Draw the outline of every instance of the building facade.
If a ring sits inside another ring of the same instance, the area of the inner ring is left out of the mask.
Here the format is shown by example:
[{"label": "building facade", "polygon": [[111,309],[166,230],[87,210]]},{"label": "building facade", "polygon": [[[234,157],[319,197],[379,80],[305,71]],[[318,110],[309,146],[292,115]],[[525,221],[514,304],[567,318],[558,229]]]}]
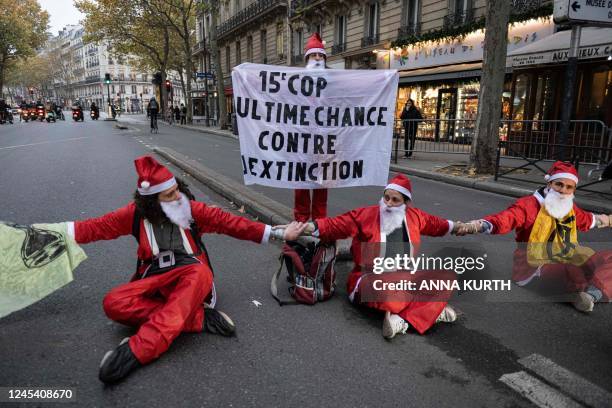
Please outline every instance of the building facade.
[{"label": "building facade", "polygon": [[[129,64],[125,57],[115,56],[108,44],[87,44],[83,43],[84,29],[79,25],[71,25],[66,27],[50,40],[45,51],[54,60],[54,81],[50,97],[64,106],[70,106],[78,102],[83,106],[90,106],[93,101],[99,106],[107,106],[109,98],[116,105],[126,112],[142,112],[151,97],[156,95],[159,101],[159,96],[155,86],[151,83],[152,75],[138,71]],[[180,85],[171,75],[173,82],[174,104],[184,103],[184,99]],[[105,73],[110,74],[112,80],[111,84],[104,84]]]},{"label": "building facade", "polygon": [[[303,49],[305,42],[313,32],[319,32],[324,40],[329,68],[352,69],[397,69],[400,75],[396,112],[398,119],[405,102],[411,98],[432,126],[422,125],[418,136],[443,141],[473,135],[477,110],[483,54],[486,0],[293,0],[289,1],[261,0],[234,0],[222,7],[218,31],[228,110],[231,111],[231,68],[242,62],[251,62],[300,66],[304,64]],[[502,118],[510,120],[555,120],[560,118],[561,87],[554,86],[562,81],[565,64],[560,60],[540,63],[532,61],[521,66],[513,61],[522,49],[529,50],[568,29],[555,25],[552,19],[553,0],[509,0],[511,4],[511,22],[508,33],[508,57],[502,101]],[[608,127],[612,126],[612,60],[611,29],[599,29],[600,43],[590,45],[600,48],[581,58],[573,118],[602,120]],[[570,46],[568,40],[555,51],[562,52]],[[207,15],[202,15],[202,25],[206,25]]]}]

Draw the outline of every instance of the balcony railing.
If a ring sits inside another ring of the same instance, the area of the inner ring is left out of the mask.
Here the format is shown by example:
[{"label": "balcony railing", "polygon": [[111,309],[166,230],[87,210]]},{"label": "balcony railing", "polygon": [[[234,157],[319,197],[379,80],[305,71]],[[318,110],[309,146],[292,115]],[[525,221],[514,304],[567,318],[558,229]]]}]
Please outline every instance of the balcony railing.
[{"label": "balcony railing", "polygon": [[301,13],[304,9],[308,8],[316,3],[321,2],[321,0],[292,0],[290,5],[290,9],[289,13],[291,17],[295,16]]},{"label": "balcony railing", "polygon": [[341,43],[337,44],[336,43],[333,47],[332,45],[332,55],[335,54],[341,53],[345,51],[346,51],[346,43]]},{"label": "balcony railing", "polygon": [[420,34],[420,23],[415,23],[417,24],[413,24],[405,25],[401,26],[398,31],[398,38],[404,38],[412,36],[416,36]]},{"label": "balcony railing", "polygon": [[474,13],[473,9],[468,9],[461,12],[450,13],[444,17],[444,28],[450,28],[460,26],[473,21]]},{"label": "balcony railing", "polygon": [[241,10],[229,19],[217,27],[217,35],[219,39],[229,34],[237,28],[255,20],[261,17],[261,15],[270,11],[277,7],[286,7],[286,0],[258,0]]},{"label": "balcony railing", "polygon": [[510,11],[512,15],[520,15],[525,14],[538,9],[542,6],[543,0],[511,0],[511,9]]},{"label": "balcony railing", "polygon": [[379,34],[378,34],[370,36],[364,37],[361,39],[361,47],[367,47],[378,44],[379,42]]},{"label": "balcony railing", "polygon": [[209,48],[210,42],[208,41],[199,41],[194,44],[192,53],[193,55],[201,53],[206,52],[207,48],[208,46]]},{"label": "balcony railing", "polygon": [[300,55],[293,55],[291,58],[291,65],[302,65],[304,62],[304,55],[302,54],[298,54]]}]

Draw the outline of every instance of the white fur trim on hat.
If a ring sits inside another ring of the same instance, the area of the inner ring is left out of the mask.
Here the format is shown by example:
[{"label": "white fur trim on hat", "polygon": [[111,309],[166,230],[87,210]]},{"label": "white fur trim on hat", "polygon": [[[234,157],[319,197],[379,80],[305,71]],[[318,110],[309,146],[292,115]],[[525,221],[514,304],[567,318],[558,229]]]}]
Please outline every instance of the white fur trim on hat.
[{"label": "white fur trim on hat", "polygon": [[139,194],[144,195],[151,195],[159,193],[172,187],[177,184],[176,180],[173,176],[172,178],[166,181],[156,185],[150,187],[150,182],[146,181],[141,182],[141,186],[138,190]]},{"label": "white fur trim on hat", "polygon": [[387,185],[385,189],[391,189],[399,192],[403,194],[409,198],[409,199],[413,199],[409,190],[399,185],[394,183],[391,183]]},{"label": "white fur trim on hat", "polygon": [[304,57],[305,57],[313,53],[320,53],[324,55],[325,56],[327,56],[325,49],[321,48],[310,48],[305,52]]},{"label": "white fur trim on hat", "polygon": [[546,174],[544,179],[548,182],[552,181],[556,179],[564,178],[572,180],[577,184],[578,184],[578,179],[574,174],[570,173],[556,173],[552,175]]}]

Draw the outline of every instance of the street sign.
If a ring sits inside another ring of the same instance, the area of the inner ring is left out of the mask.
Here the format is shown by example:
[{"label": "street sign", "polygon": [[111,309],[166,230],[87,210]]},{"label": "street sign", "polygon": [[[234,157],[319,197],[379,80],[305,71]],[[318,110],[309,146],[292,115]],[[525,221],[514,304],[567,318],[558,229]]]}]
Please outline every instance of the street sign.
[{"label": "street sign", "polygon": [[212,72],[197,72],[195,76],[199,79],[214,79],[214,76]]},{"label": "street sign", "polygon": [[554,5],[554,12],[553,16],[555,23],[585,23],[594,26],[605,26],[612,27],[612,0],[555,0]]}]

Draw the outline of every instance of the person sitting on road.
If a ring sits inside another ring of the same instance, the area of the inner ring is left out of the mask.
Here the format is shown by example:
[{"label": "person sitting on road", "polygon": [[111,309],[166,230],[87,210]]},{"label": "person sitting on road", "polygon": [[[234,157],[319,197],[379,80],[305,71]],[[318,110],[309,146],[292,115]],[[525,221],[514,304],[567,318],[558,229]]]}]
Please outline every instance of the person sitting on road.
[{"label": "person sitting on road", "polygon": [[201,242],[202,234],[215,233],[266,244],[270,238],[282,239],[284,235],[297,236],[304,230],[295,223],[290,224],[285,231],[232,214],[197,201],[185,184],[151,156],[143,156],[135,160],[138,182],[133,202],[103,216],[69,223],[69,234],[80,244],[113,239],[133,234],[138,242],[138,269],[130,282],[112,289],[104,298],[103,305],[106,315],[114,321],[137,328],[136,334],[123,340],[116,349],[108,352],[101,361],[99,379],[106,383],[117,382],[142,365],[150,363],[159,357],[182,332],[209,332],[229,336],[234,335],[235,325],[226,314],[215,309],[216,295],[208,253]]},{"label": "person sitting on road", "polygon": [[[376,279],[387,283],[399,281],[404,278],[416,279],[425,276],[450,279],[455,279],[454,272],[440,271],[424,271],[426,275],[397,273],[373,274],[374,257],[378,257],[383,250],[386,257],[396,257],[393,251],[399,249],[410,256],[417,253],[422,235],[431,236],[442,236],[455,231],[460,224],[429,214],[412,205],[412,189],[410,179],[400,174],[391,179],[386,187],[378,205],[355,209],[336,217],[317,219],[313,222],[300,223],[296,226],[299,231],[306,224],[305,232],[327,242],[348,238],[352,238],[351,252],[355,266],[349,276],[347,286],[350,301],[385,312],[382,328],[382,336],[389,340],[398,334],[405,334],[411,325],[422,335],[437,322],[454,322],[457,318],[457,313],[447,302],[451,294],[447,291],[442,291],[413,301],[406,296],[398,297],[394,294],[380,292],[380,296],[376,294]],[[293,232],[285,239],[294,240]]]},{"label": "person sitting on road", "polygon": [[588,313],[592,311],[596,302],[612,300],[612,250],[596,251],[578,244],[578,231],[586,231],[596,227],[603,228],[612,226],[612,215],[596,214],[583,210],[574,203],[574,193],[579,180],[576,168],[570,163],[556,161],[549,170],[545,178],[547,184],[536,191],[533,195],[520,198],[511,205],[508,209],[462,225],[458,228],[457,235],[474,233],[505,234],[515,230],[517,246],[514,255],[512,278],[518,286],[539,285],[543,287],[556,287],[560,284],[575,308],[581,312]]}]

